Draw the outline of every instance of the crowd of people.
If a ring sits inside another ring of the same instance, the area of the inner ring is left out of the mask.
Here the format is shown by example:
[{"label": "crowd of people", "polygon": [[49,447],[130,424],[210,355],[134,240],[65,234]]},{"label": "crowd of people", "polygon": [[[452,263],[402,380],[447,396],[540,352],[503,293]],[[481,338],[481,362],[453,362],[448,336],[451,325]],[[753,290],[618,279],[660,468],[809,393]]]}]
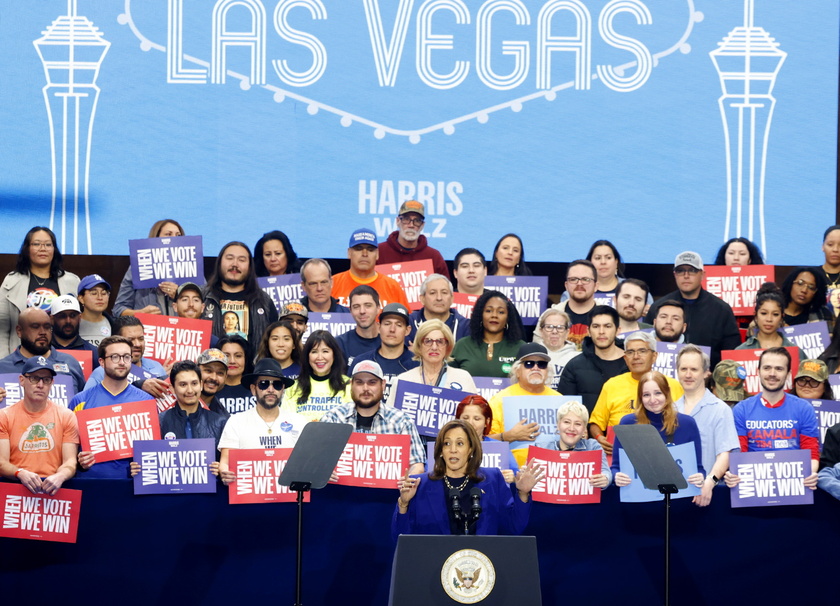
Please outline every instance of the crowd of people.
[{"label": "crowd of people", "polygon": [[[687,481],[700,489],[694,503],[707,506],[718,483],[734,488],[741,479],[728,468],[731,451],[807,449],[813,464],[804,486],[821,487],[840,499],[840,424],[829,429],[823,446],[810,400],[833,399],[829,378],[840,360],[840,326],[834,305],[840,295],[840,226],[831,226],[823,236],[824,264],[794,269],[780,285],[767,283],[756,293],[754,315],[737,318],[728,304],[702,287],[705,269],[701,255],[689,250],[676,253],[673,271],[675,289],[654,301],[651,293],[668,290],[625,275],[622,256],[607,239],[594,242],[586,257],[569,263],[561,300],[543,311],[532,331],[525,327],[514,303],[502,292],[485,288],[486,276],[529,276],[522,239],[511,233],[500,238],[489,261],[475,248],[463,248],[454,258],[451,270],[423,234],[425,205],[411,199],[400,206],[395,231],[382,243],[371,229],[354,230],[348,241],[349,270],[334,275],[324,258],[299,259],[287,234],[269,230],[253,248],[236,240],[223,246],[205,286],[164,281],[153,288],[135,288],[130,267],[112,299],[111,284],[96,273],[80,278],[65,270],[54,233],[46,227],[34,227],[25,235],[15,268],[0,285],[0,373],[18,374],[21,399],[14,403],[0,387],[0,474],[36,493],[54,494],[71,476],[118,479],[138,473],[139,465],[126,459],[99,463],[91,451],[81,450],[75,412],[152,398],[170,403],[160,416],[162,438],[213,438],[220,453],[210,468],[226,486],[237,479],[229,463],[230,449],[294,447],[306,422],[350,423],[357,432],[409,435],[411,450],[394,515],[393,532],[471,533],[521,532],[527,523],[532,488],[546,475],[521,446],[538,440],[541,425],[527,419],[505,419],[503,402],[509,396],[578,396],[556,410],[557,437],[548,447],[560,451],[602,450],[602,468],[588,480],[597,489],[631,484],[619,461],[620,441],[610,436],[612,426],[650,423],[668,445],[693,444],[697,467],[687,471]],[[195,359],[156,361],[145,355],[144,327],[137,313],[170,315],[209,321],[213,331],[210,345]],[[402,381],[465,392],[454,419],[439,431],[428,467],[425,441],[397,400]],[[412,312],[401,284],[376,270],[376,264],[427,259],[435,270],[420,286],[419,308]],[[825,321],[832,341],[817,359],[798,349],[799,365],[794,367],[784,327]],[[299,272],[304,297],[278,308],[256,279]],[[719,265],[763,265],[761,251],[746,238],[734,238],[720,247],[714,262]],[[745,348],[762,350],[758,363],[759,393],[746,393],[744,369],[721,352]],[[312,313],[350,313],[356,326],[341,335],[306,328]],[[482,445],[492,441],[516,445],[502,470],[481,467]],[[675,379],[654,370],[658,342],[679,343]],[[76,390],[68,408],[55,405],[48,396],[57,375],[69,375]],[[476,377],[509,377],[510,384],[488,399],[478,393]],[[151,227],[149,238],[185,236],[178,221],[163,218]],[[94,368],[86,381],[72,350],[90,350]],[[467,516],[476,489],[485,496],[484,516],[477,520]],[[469,314],[453,304],[457,292],[475,300]]]}]

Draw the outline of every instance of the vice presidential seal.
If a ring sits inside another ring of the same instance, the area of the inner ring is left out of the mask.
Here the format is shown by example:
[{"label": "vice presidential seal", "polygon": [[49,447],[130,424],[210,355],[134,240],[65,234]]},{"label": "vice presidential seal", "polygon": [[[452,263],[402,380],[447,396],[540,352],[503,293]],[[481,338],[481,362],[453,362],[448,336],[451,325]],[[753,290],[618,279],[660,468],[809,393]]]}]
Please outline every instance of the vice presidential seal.
[{"label": "vice presidential seal", "polygon": [[441,570],[441,581],[444,591],[455,601],[462,604],[473,604],[481,601],[491,593],[495,584],[496,576],[493,564],[486,555],[478,551],[470,549],[463,549],[452,554],[444,563]]}]

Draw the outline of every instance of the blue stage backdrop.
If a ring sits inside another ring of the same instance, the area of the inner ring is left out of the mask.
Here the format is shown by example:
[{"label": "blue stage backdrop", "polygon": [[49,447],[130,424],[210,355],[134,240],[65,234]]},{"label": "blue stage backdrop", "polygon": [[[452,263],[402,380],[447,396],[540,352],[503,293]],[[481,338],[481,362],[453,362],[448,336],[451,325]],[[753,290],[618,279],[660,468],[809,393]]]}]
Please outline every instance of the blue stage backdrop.
[{"label": "blue stage backdrop", "polygon": [[180,220],[189,235],[202,235],[208,255],[233,237],[251,243],[271,227],[287,231],[301,256],[343,257],[350,230],[367,225],[386,237],[400,201],[415,197],[428,205],[426,233],[447,258],[468,244],[490,253],[499,236],[511,230],[523,234],[528,260],[557,261],[581,257],[595,237],[611,238],[629,261],[667,263],[681,249],[696,249],[708,257],[728,236],[747,235],[766,251],[768,262],[783,265],[818,262],[821,232],[835,219],[839,3],[771,0],[221,0],[0,0],[0,196],[5,229],[0,252],[14,252],[31,225],[52,224],[66,253],[127,254],[127,239],[144,237],[154,219],[171,216]]}]

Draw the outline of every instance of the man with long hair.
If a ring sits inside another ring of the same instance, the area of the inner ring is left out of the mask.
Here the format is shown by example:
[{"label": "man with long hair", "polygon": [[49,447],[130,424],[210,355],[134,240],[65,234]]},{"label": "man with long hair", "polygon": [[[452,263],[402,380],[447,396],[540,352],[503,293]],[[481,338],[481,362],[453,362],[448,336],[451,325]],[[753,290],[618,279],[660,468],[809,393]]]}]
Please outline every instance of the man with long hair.
[{"label": "man with long hair", "polygon": [[251,250],[244,243],[235,241],[227,244],[222,248],[217,258],[213,273],[204,290],[205,305],[202,317],[213,321],[213,334],[221,338],[227,334],[224,318],[228,313],[234,313],[239,321],[235,324],[235,334],[240,334],[256,347],[267,326],[278,320],[278,312],[271,298],[258,287]]}]

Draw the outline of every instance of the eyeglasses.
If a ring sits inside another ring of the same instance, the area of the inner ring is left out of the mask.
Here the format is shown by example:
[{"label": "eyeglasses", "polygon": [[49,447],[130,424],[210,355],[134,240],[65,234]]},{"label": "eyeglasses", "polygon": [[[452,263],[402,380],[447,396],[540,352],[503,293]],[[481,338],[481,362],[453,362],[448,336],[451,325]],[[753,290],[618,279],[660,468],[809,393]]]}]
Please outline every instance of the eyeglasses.
[{"label": "eyeglasses", "polygon": [[439,348],[445,346],[447,342],[445,339],[437,339],[425,338],[422,342],[424,346],[425,346],[430,348],[434,346]]},{"label": "eyeglasses", "polygon": [[795,380],[795,382],[798,386],[811,388],[816,389],[822,385],[822,383],[810,377],[800,377]]},{"label": "eyeglasses", "polygon": [[569,328],[565,325],[543,325],[543,330],[550,332],[562,332],[567,330]]},{"label": "eyeglasses", "polygon": [[798,279],[793,282],[794,285],[801,287],[805,287],[808,291],[812,292],[816,292],[817,286],[813,284],[807,282],[801,279]]},{"label": "eyeglasses", "polygon": [[330,280],[323,280],[319,281],[310,281],[306,282],[306,286],[310,288],[327,288],[330,284]]},{"label": "eyeglasses", "polygon": [[532,369],[535,365],[540,369],[546,369],[548,366],[548,362],[544,360],[527,360],[523,362],[523,366],[527,369]]},{"label": "eyeglasses", "polygon": [[654,351],[646,347],[641,349],[631,350],[625,350],[625,356],[633,358],[633,357],[642,356],[649,352]]},{"label": "eyeglasses", "polygon": [[680,268],[674,269],[674,273],[676,276],[687,275],[694,275],[698,274],[702,270],[692,267],[685,268]]},{"label": "eyeglasses", "polygon": [[257,386],[259,390],[264,391],[268,389],[271,385],[276,391],[280,391],[284,389],[284,381],[280,379],[269,380],[263,379],[257,382]]},{"label": "eyeglasses", "polygon": [[54,382],[54,376],[42,376],[26,375],[26,377],[33,386],[37,386],[39,383],[43,383],[45,386],[50,385]]},{"label": "eyeglasses", "polygon": [[587,285],[596,281],[592,278],[586,277],[570,277],[566,279],[567,283],[575,285],[581,283]]},{"label": "eyeglasses", "polygon": [[418,227],[424,224],[425,220],[422,218],[416,217],[398,216],[400,221],[405,224],[410,224]]},{"label": "eyeglasses", "polygon": [[31,242],[30,247],[37,249],[42,249],[49,250],[54,248],[52,242]]},{"label": "eyeglasses", "polygon": [[122,362],[126,362],[126,363],[130,362],[132,358],[131,354],[112,354],[105,357],[110,361],[115,364]]}]

